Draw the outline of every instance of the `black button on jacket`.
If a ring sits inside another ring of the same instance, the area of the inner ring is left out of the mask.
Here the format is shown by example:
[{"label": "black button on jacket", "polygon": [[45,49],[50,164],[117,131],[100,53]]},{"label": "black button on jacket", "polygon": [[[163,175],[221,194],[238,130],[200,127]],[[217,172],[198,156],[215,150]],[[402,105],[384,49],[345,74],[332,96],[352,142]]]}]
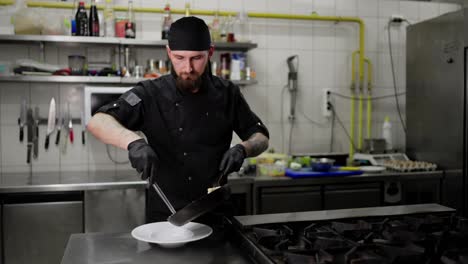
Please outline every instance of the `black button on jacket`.
[{"label": "black button on jacket", "polygon": [[[148,142],[160,158],[160,163],[156,173],[155,179],[175,208],[177,210],[206,194],[207,190],[217,179],[219,175],[218,169],[223,154],[229,149],[233,131],[243,140],[247,140],[253,133],[260,132],[269,137],[268,131],[261,121],[251,110],[237,86],[230,82],[208,74],[204,74],[202,88],[195,94],[181,92],[176,86],[174,77],[170,74],[157,79],[140,82],[132,89],[123,95],[115,102],[102,107],[98,112],[108,113],[117,119],[122,125],[131,130],[143,132],[147,138]],[[150,189],[147,211],[147,221],[164,221],[170,213],[162,201],[152,189]]]}]

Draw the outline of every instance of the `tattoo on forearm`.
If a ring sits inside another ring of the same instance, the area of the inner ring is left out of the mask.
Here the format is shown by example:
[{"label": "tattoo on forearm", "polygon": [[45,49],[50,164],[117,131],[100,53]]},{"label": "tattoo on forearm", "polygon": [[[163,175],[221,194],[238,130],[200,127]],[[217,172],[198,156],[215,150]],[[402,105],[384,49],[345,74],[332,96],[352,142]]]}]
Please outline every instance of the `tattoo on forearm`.
[{"label": "tattoo on forearm", "polygon": [[260,133],[254,133],[246,142],[249,148],[246,150],[248,158],[249,157],[254,157],[260,154],[268,148],[268,138],[262,134]]}]

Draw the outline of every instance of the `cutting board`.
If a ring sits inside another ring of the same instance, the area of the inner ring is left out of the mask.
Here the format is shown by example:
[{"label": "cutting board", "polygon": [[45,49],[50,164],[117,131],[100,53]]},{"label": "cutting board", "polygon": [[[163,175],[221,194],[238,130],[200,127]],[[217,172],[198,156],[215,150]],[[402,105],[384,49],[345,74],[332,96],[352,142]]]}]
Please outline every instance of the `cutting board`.
[{"label": "cutting board", "polygon": [[285,176],[292,178],[299,178],[320,177],[337,177],[346,176],[359,175],[363,173],[363,171],[357,170],[348,171],[344,170],[339,170],[339,167],[333,167],[331,171],[325,172],[323,172],[313,171],[311,167],[307,167],[309,168],[303,168],[300,170],[292,170],[288,168],[287,168],[285,172]]}]

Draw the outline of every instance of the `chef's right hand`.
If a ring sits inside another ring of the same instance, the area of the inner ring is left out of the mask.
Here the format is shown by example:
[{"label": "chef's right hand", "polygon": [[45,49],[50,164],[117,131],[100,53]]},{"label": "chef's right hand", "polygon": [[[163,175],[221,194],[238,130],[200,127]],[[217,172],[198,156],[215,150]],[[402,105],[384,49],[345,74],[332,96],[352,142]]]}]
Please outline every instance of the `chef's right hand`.
[{"label": "chef's right hand", "polygon": [[151,176],[151,167],[157,168],[159,163],[159,159],[157,155],[153,149],[148,145],[144,139],[139,139],[130,143],[127,148],[129,153],[129,159],[131,163],[132,167],[136,169],[138,173],[141,173],[142,180],[146,180],[147,178]]}]

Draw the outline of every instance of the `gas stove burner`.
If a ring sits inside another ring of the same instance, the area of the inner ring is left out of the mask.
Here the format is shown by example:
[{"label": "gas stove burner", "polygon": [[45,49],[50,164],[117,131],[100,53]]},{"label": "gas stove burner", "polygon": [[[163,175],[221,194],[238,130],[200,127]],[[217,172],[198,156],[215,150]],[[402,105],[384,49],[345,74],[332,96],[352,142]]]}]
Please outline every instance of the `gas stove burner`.
[{"label": "gas stove burner", "polygon": [[352,240],[357,242],[365,239],[368,238],[373,229],[373,225],[370,223],[360,220],[358,220],[358,221],[354,223],[336,222],[332,222],[331,226],[333,230],[334,230],[345,237]]},{"label": "gas stove burner", "polygon": [[447,264],[468,264],[468,249],[459,250],[455,249],[454,250],[450,250],[446,251],[440,259],[442,263]]},{"label": "gas stove burner", "polygon": [[416,217],[404,216],[403,221],[409,225],[409,229],[412,231],[429,232],[434,232],[439,230],[443,228],[444,224],[446,224],[442,218],[432,215],[428,215],[424,217]]},{"label": "gas stove burner", "polygon": [[365,245],[363,246],[358,246],[353,248],[345,254],[345,263],[356,264],[364,264],[371,263],[388,264],[392,263],[399,264],[407,264],[422,263],[424,256],[423,252],[415,251],[407,248],[403,248],[381,245]]},{"label": "gas stove burner", "polygon": [[243,229],[239,229],[241,236],[251,242],[247,244],[255,249],[249,248],[250,255],[261,264],[331,263],[356,264],[376,263],[381,264],[398,264],[403,263],[420,264],[468,264],[468,219],[455,216],[452,211],[427,214],[421,213],[406,215],[395,215],[358,218],[346,218],[330,221],[324,220],[312,221],[283,222],[253,225],[245,225]]},{"label": "gas stove burner", "polygon": [[257,243],[263,246],[269,250],[276,251],[281,251],[287,249],[291,243],[290,238],[294,231],[285,225],[282,225],[277,228],[273,229],[267,228],[253,227],[252,231]]},{"label": "gas stove burner", "polygon": [[324,264],[333,263],[334,259],[334,257],[330,254],[323,250],[320,250],[316,251],[308,252],[309,254],[292,253],[286,252],[284,260],[286,264]]}]

